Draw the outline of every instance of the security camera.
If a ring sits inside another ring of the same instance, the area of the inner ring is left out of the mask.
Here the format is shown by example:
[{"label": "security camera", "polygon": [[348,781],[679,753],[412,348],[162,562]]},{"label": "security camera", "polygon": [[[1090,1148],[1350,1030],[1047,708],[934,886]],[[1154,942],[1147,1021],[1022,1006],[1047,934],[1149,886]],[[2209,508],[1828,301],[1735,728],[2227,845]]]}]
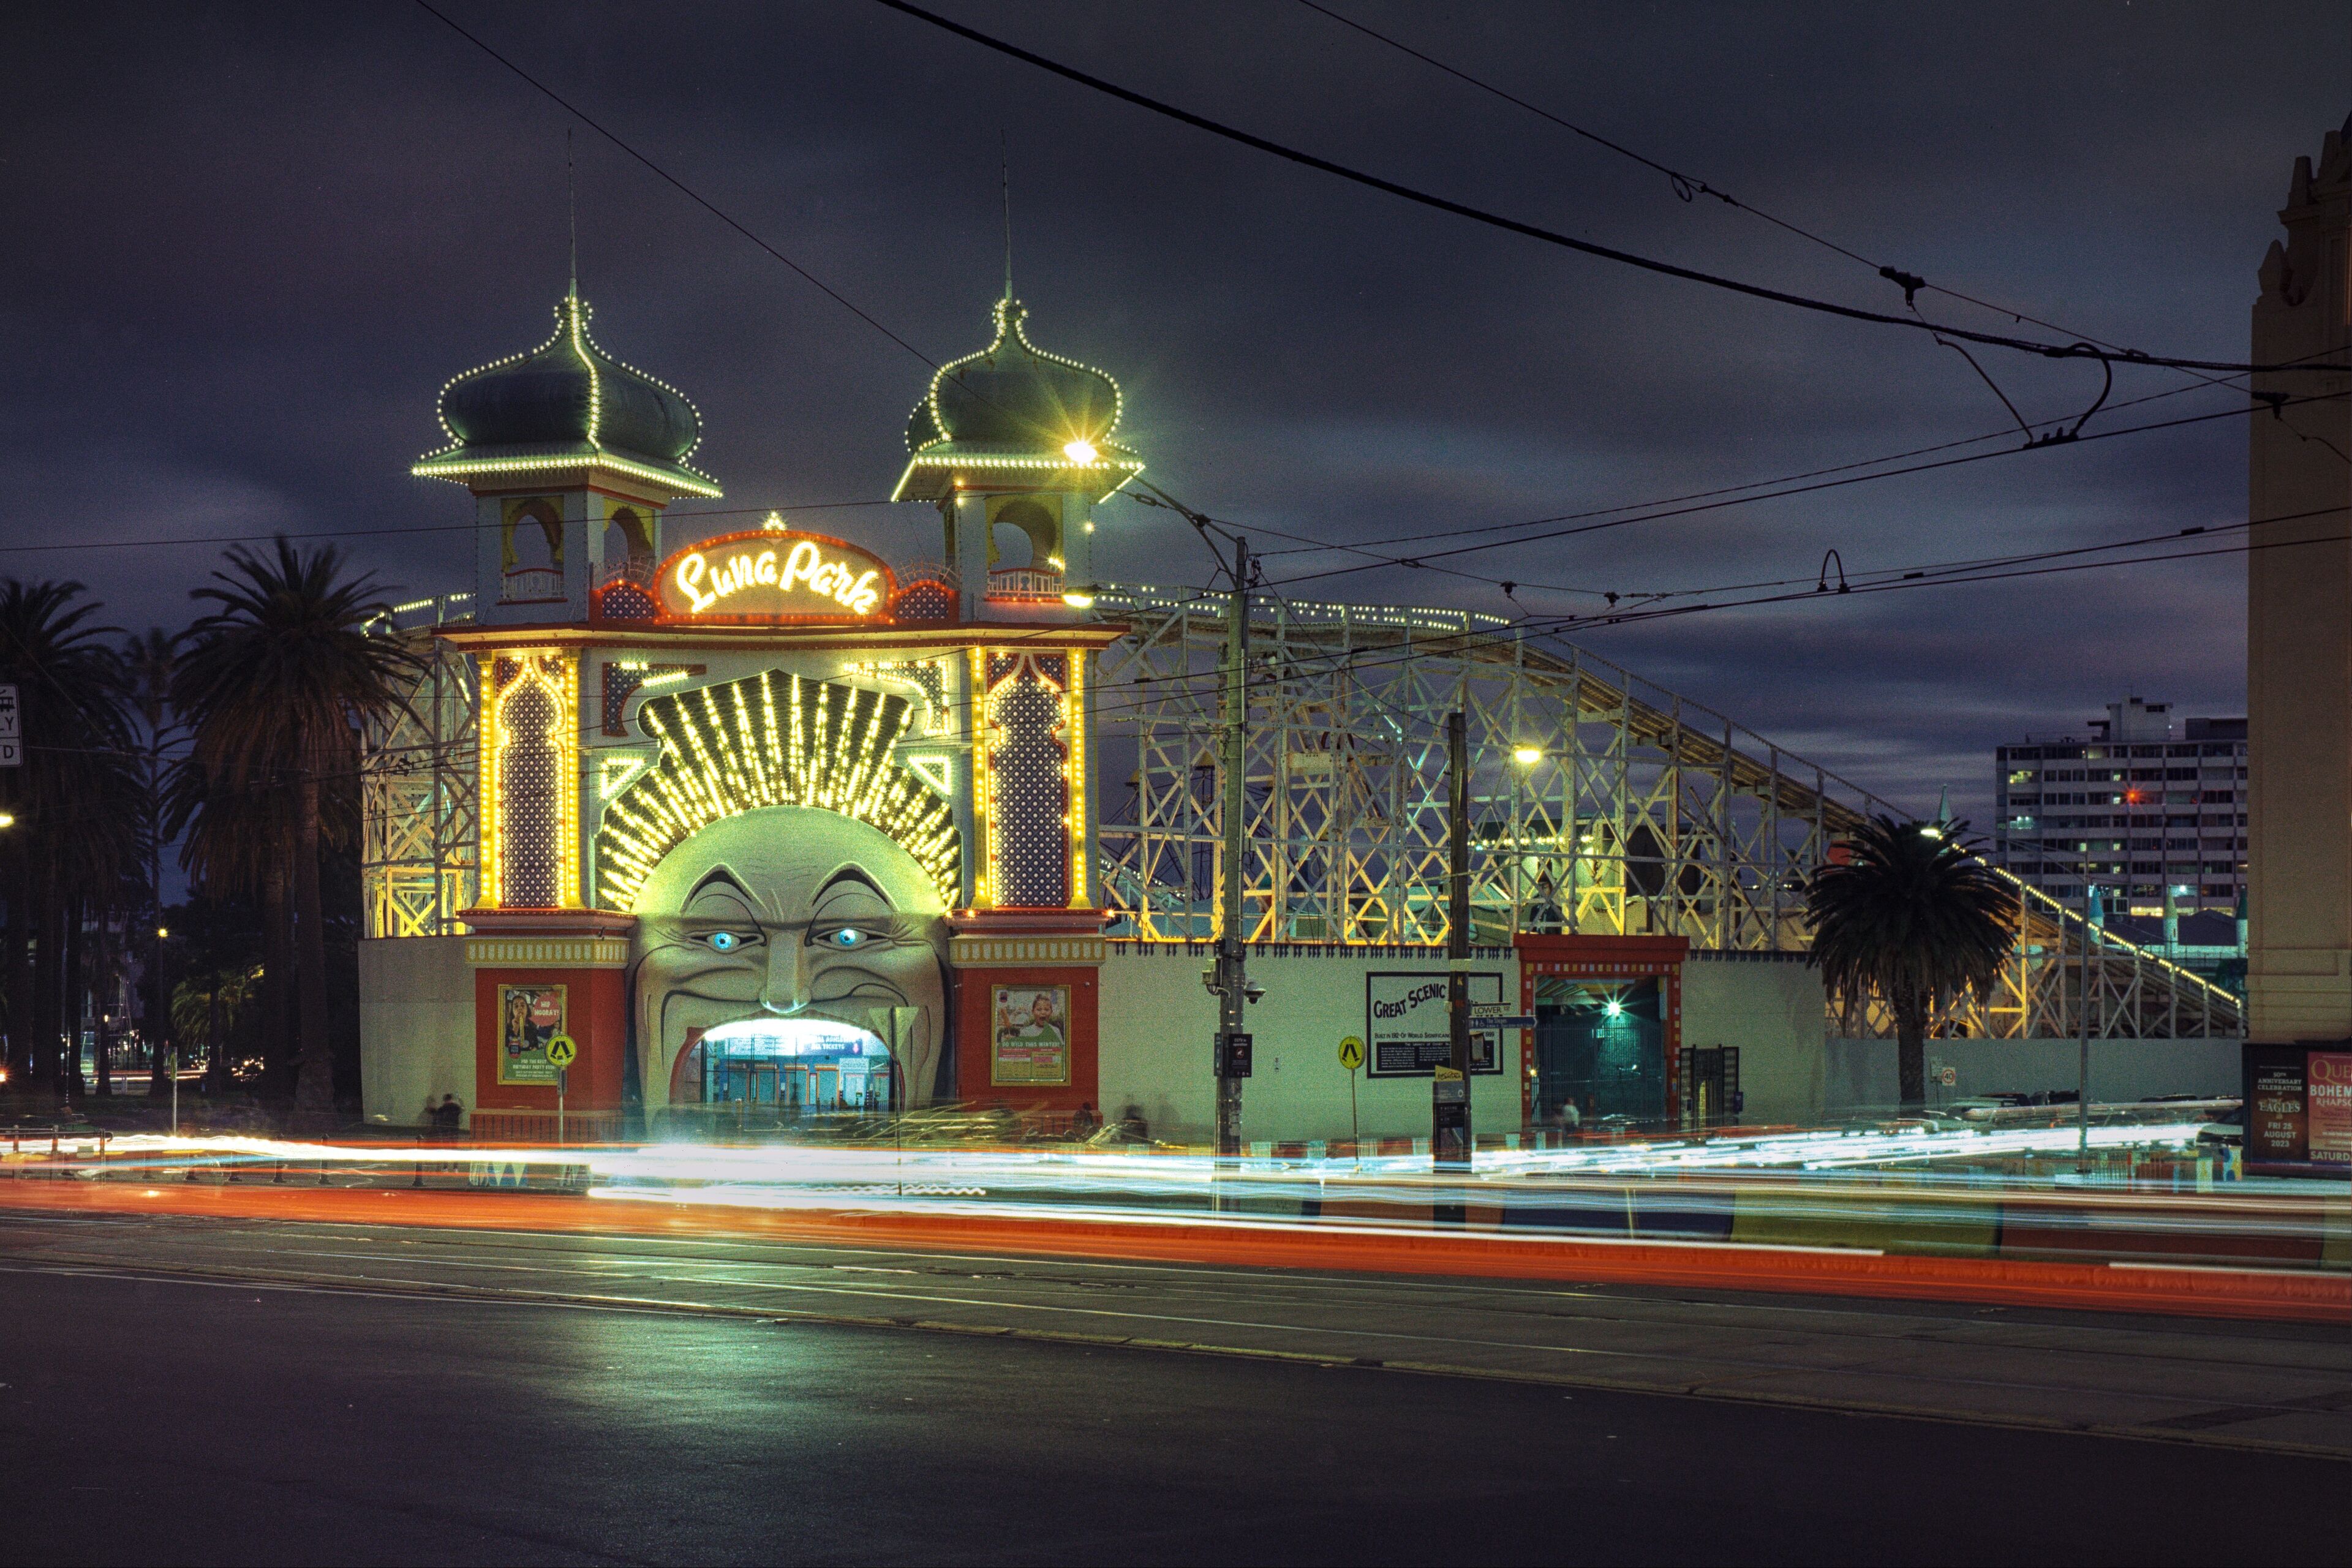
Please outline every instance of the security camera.
[{"label": "security camera", "polygon": [[1217,971],[1213,965],[1203,969],[1202,973],[1202,982],[1205,990],[1213,994],[1217,994],[1218,988],[1216,978]]},{"label": "security camera", "polygon": [[1264,987],[1255,981],[1245,981],[1243,989],[1245,1001],[1253,1005],[1262,1000],[1265,993]]}]

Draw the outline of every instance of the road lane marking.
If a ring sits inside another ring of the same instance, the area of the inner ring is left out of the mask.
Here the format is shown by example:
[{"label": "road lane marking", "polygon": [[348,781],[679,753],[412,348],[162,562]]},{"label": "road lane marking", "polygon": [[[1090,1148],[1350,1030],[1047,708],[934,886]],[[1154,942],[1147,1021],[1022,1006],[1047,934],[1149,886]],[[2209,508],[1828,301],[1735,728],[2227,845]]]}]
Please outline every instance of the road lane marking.
[{"label": "road lane marking", "polygon": [[1377,1371],[1549,1387],[1570,1387],[1635,1396],[1694,1399],[2131,1441],[2232,1448],[2352,1462],[2352,1449],[2149,1426],[2074,1421],[2015,1414],[1947,1409],[1799,1394],[1780,1390],[1667,1384],[1441,1363],[1339,1356],[1317,1352],[946,1322],[940,1321],[795,1311],[624,1298],[565,1298],[535,1291],[508,1291],[451,1284],[373,1280],[355,1286],[249,1275],[220,1278],[169,1268],[15,1267],[0,1263],[0,1272],[203,1285],[224,1289],[269,1289],[293,1293],[645,1313],[686,1313],[746,1321],[906,1330],[1040,1343],[1213,1355],[1222,1358],[1332,1369]]}]

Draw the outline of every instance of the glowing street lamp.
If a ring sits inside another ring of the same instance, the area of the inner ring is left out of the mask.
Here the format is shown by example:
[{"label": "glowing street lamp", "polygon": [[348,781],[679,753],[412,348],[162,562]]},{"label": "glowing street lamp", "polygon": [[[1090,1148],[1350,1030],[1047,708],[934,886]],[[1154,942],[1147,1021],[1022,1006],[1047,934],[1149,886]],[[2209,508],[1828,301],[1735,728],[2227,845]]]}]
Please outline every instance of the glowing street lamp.
[{"label": "glowing street lamp", "polygon": [[1543,753],[1540,748],[1530,746],[1520,746],[1514,749],[1512,753],[1514,761],[1522,767],[1533,766],[1542,759]]}]

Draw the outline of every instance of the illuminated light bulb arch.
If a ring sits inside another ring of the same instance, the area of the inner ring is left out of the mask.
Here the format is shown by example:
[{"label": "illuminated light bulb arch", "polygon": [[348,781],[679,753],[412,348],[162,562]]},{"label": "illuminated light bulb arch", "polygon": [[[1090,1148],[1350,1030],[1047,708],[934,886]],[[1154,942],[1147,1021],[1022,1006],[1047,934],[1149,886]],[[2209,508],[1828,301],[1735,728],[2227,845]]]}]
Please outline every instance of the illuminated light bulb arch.
[{"label": "illuminated light bulb arch", "polygon": [[912,855],[950,905],[958,900],[961,850],[949,803],[893,757],[893,747],[908,727],[911,705],[901,696],[772,670],[757,676],[645,700],[636,722],[662,748],[657,762],[637,773],[605,808],[596,837],[597,891],[601,907],[627,910],[646,877],[672,848],[714,821],[772,805],[801,805],[833,811],[877,827]]}]

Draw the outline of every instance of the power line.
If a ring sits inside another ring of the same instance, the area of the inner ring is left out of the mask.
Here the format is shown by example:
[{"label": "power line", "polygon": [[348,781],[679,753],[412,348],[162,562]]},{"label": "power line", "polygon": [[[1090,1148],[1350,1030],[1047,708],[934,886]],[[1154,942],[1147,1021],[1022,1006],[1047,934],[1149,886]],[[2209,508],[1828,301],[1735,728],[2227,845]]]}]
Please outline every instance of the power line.
[{"label": "power line", "polygon": [[[1416,531],[1385,536],[1353,543],[1315,540],[1260,524],[1251,525],[1259,531],[1304,542],[1291,549],[1258,552],[1260,560],[1298,554],[1340,552],[1370,556],[1389,564],[1404,564],[1402,558],[1381,555],[1376,546],[1416,542],[1433,537],[1457,538],[1524,531],[1553,523],[1575,521],[1718,497],[1870,468],[1999,439],[2010,432],[1998,431],[1788,475],[1657,499],[1511,522]],[[2200,379],[2198,384],[2173,388],[2117,404],[2117,409],[2169,398],[2225,384]],[[1582,593],[1606,597],[1601,591],[1528,582],[1515,582],[1515,585],[1545,591]],[[1454,571],[1452,574],[1494,584],[1497,580]]]},{"label": "power line", "polygon": [[[1916,292],[1934,292],[1984,310],[2132,354],[2115,343],[2009,307],[1978,298],[1877,261],[1842,244],[1744,201],[1698,177],[1664,165],[1627,146],[1572,122],[1466,71],[1313,0],[1298,0],[1307,8],[1666,177],[1675,194],[1686,203],[1702,194],[1861,265],[1906,291],[1907,303]],[[2208,384],[2219,384],[2207,377],[2197,377]]]},{"label": "power line", "polygon": [[1640,269],[1807,310],[1869,323],[1931,332],[2053,358],[2086,358],[2116,363],[2236,374],[2344,370],[2347,365],[2278,365],[2209,361],[2106,349],[2088,342],[2063,344],[1946,326],[1772,289],[1593,243],[1415,188],[1269,140],[1123,87],[960,24],[904,0],[876,0],[882,5],[988,48],[1105,94],[1244,146],[1415,204],[1536,240]]},{"label": "power line", "polygon": [[[474,531],[484,526],[477,521],[460,523],[377,528],[353,528],[244,534],[142,538],[108,541],[82,540],[45,543],[0,545],[0,554],[7,554],[266,542],[278,538],[298,541],[397,536]],[[890,505],[885,499],[666,513],[666,522],[709,517],[762,515],[772,511],[798,512]]]},{"label": "power line", "polygon": [[940,367],[928,355],[779,248],[702,195],[623,138],[426,0],[415,0],[424,10],[729,227],[731,228],[935,372]]},{"label": "power line", "polygon": [[[1732,497],[1625,518],[1614,518],[1512,539],[1468,544],[1401,559],[1397,564],[1415,566],[1435,561],[1610,529],[1845,487],[1874,480],[1968,465],[2026,451],[2042,452],[2054,449],[2047,446],[1962,455],[1868,474],[1852,475],[1783,488],[1760,494]],[[2123,427],[2079,437],[2083,443],[2242,416],[2257,410],[2251,406]],[[1335,568],[1283,579],[1276,585],[1286,585],[1377,570],[1381,563]],[[2335,393],[2292,400],[2288,405],[2339,400],[2352,394]]]},{"label": "power line", "polygon": [[[2336,514],[2347,510],[2340,505],[2205,529],[2199,528],[2105,545],[2033,552],[1981,563],[1955,563],[1947,569],[1888,569],[1900,574],[1892,579],[1854,587],[1845,595],[1811,589],[1738,600],[1521,618],[1496,626],[1433,636],[1424,642],[1374,658],[1365,658],[1361,649],[1292,660],[1293,668],[1323,664],[1356,669],[1371,668],[1446,655],[1449,645],[1462,651],[1528,636],[1553,637],[1585,628],[1607,628],[1654,620],[1745,608],[2116,568],[2352,540],[2352,533],[2271,542],[2250,541],[2220,548],[2173,551],[2112,560],[2040,564],[2067,557],[2211,532],[2231,531]],[[1096,685],[1097,695],[1125,687],[1154,686],[1192,695],[1191,684],[1222,679],[1218,672],[1207,671]],[[1097,703],[1097,716],[1139,709],[1151,700],[1148,695],[1115,703]],[[1277,586],[1252,591],[1288,603]],[[1276,684],[1279,678],[1253,678],[1254,688]]]}]

